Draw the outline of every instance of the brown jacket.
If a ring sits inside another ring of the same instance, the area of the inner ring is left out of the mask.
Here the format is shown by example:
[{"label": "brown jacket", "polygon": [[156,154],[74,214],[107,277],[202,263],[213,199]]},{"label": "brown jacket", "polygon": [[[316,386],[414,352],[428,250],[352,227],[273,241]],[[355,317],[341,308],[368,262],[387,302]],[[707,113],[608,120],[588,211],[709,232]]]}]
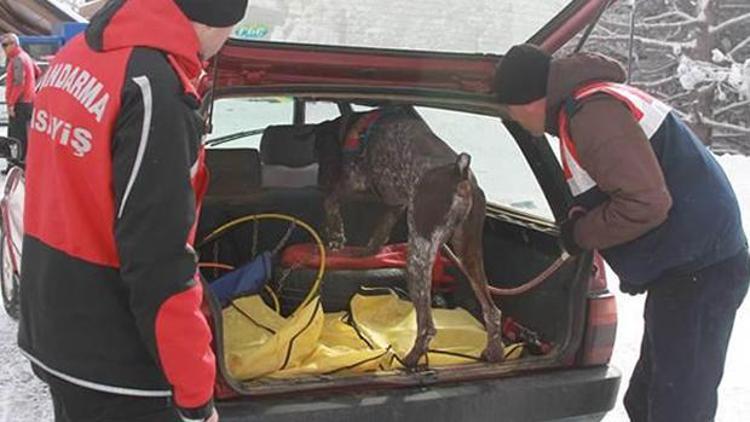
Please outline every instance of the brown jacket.
[{"label": "brown jacket", "polygon": [[[624,104],[608,95],[600,94],[583,101],[570,121],[570,134],[576,147],[580,164],[610,199],[601,205],[591,210],[576,223],[574,233],[576,242],[584,249],[605,249],[636,239],[664,222],[672,205],[672,200],[665,183],[664,175],[649,141],[636,120]],[[554,60],[551,65],[548,85],[546,126],[549,133],[558,135],[557,119],[559,110],[565,99],[581,86],[596,81],[625,82],[625,72],[619,64],[601,55],[578,53],[568,57]]]}]

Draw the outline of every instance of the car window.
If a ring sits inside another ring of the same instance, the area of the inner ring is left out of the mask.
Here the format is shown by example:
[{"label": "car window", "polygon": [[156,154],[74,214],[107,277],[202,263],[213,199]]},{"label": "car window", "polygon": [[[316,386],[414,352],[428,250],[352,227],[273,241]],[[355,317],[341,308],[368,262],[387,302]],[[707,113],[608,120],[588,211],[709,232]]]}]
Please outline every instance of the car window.
[{"label": "car window", "polygon": [[549,0],[539,1],[517,0],[413,0],[406,2],[399,0],[259,0],[250,2],[245,19],[234,29],[233,38],[243,39],[368,47],[461,52],[505,52],[510,46],[527,40],[569,4],[572,0]]},{"label": "car window", "polygon": [[425,107],[416,107],[418,112],[430,126],[434,133],[446,142],[457,152],[466,152],[472,156],[471,167],[487,197],[488,202],[516,209],[552,221],[554,218],[551,209],[535,176],[512,135],[507,130],[499,118],[463,112]]},{"label": "car window", "polygon": [[[236,98],[220,99],[216,101],[213,116],[213,132],[206,138],[210,140],[255,129],[262,129],[270,125],[285,125],[292,124],[294,111],[293,99],[289,97],[264,97],[260,98]],[[262,131],[258,133],[222,144],[217,147],[234,148],[246,147],[251,148],[259,148]]]},{"label": "car window", "polygon": [[310,124],[315,124],[338,118],[341,114],[337,105],[331,102],[321,101],[308,101],[305,104],[306,117],[305,115],[305,123]]},{"label": "car window", "polygon": [[[544,195],[531,169],[516,142],[499,118],[471,113],[428,107],[416,107],[417,111],[435,133],[457,152],[468,152],[472,157],[471,166],[489,202],[515,209],[553,221],[553,215]],[[208,138],[212,139],[255,129],[262,129],[270,125],[289,124],[293,123],[293,99],[289,97],[266,97],[262,98],[226,99],[217,101],[214,114],[214,132]],[[313,124],[336,118],[340,115],[337,105],[329,101],[306,102],[306,124]],[[228,148],[247,147],[258,148],[261,137],[259,133],[218,146]],[[354,104],[354,111],[365,111],[373,108]]]}]

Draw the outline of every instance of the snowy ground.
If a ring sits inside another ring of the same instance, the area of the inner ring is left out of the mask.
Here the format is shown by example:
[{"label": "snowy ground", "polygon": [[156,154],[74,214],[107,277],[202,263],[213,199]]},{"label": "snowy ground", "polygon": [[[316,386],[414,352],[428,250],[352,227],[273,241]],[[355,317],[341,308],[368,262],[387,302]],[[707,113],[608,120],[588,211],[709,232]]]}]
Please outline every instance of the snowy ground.
[{"label": "snowy ground", "polygon": [[[4,313],[0,312],[0,412],[0,422],[43,422],[52,420],[51,407],[46,389],[32,374],[27,363],[20,355],[15,345],[16,325]],[[721,387],[719,409],[716,422],[736,422],[748,420],[750,413],[750,387],[745,379],[750,372],[750,361],[743,355],[750,350],[750,306],[746,303],[738,315],[728,356],[725,377]],[[622,370],[624,375],[621,396],[624,391],[631,370],[638,356],[642,326],[643,298],[619,295],[619,326],[617,342],[612,363]],[[750,229],[750,157],[725,156],[719,159],[729,176],[742,203],[746,227]],[[628,421],[619,399],[615,411],[605,418],[606,422]],[[616,287],[616,279],[610,274],[611,286]]]}]

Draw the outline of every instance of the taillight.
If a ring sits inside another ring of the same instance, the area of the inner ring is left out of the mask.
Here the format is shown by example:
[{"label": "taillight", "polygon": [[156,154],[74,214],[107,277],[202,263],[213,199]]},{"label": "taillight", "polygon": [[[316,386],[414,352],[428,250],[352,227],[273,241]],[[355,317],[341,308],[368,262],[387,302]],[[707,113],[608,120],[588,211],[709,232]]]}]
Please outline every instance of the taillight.
[{"label": "taillight", "polygon": [[602,257],[595,252],[588,297],[587,318],[583,342],[579,357],[579,364],[589,366],[608,364],[610,360],[615,341],[617,324],[617,309],[614,295],[608,290],[604,263]]}]

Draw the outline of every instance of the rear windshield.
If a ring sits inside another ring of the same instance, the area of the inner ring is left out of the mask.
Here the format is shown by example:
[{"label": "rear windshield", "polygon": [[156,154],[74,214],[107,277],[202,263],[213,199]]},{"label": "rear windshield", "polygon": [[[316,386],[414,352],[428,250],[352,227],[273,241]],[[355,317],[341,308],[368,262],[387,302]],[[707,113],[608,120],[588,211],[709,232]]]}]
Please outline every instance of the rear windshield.
[{"label": "rear windshield", "polygon": [[[469,153],[472,157],[471,167],[489,202],[521,211],[552,222],[554,217],[542,190],[531,168],[511,134],[507,131],[499,118],[465,112],[418,106],[414,108],[435,133],[455,151]],[[273,125],[289,125],[293,124],[294,104],[292,97],[263,97],[259,98],[227,98],[217,100],[215,107],[214,124],[210,139],[216,139],[236,135],[232,141],[216,146],[216,148],[244,148],[261,149],[261,139],[264,128]],[[335,103],[328,101],[307,101],[305,105],[305,124],[311,125],[340,117],[340,111]],[[354,104],[354,112],[367,111],[373,107]],[[466,136],[466,128],[471,128],[471,136]]]},{"label": "rear windshield", "polygon": [[572,0],[549,0],[539,1],[517,0],[270,0],[252,0],[245,20],[237,26],[233,36],[240,39],[382,48],[479,53],[502,53],[512,45],[526,41],[569,4]]}]

